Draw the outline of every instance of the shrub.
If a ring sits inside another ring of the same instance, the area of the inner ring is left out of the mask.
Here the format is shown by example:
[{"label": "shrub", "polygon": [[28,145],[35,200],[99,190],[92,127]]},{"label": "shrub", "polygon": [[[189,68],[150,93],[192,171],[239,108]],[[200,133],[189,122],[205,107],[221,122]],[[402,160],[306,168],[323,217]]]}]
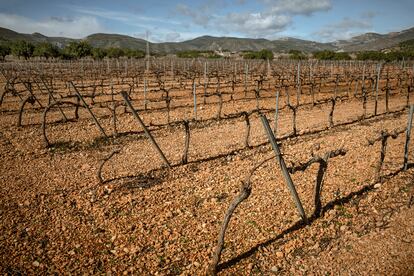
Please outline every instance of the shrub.
[{"label": "shrub", "polygon": [[60,55],[58,47],[47,42],[43,42],[36,45],[34,50],[33,52],[33,56],[43,57],[48,58],[53,57],[57,57]]},{"label": "shrub", "polygon": [[140,50],[132,49],[125,49],[124,52],[125,55],[130,58],[144,58],[145,56],[145,52]]},{"label": "shrub", "polygon": [[114,47],[112,47],[107,49],[106,50],[106,56],[110,58],[118,58],[125,55],[125,53],[123,49]]},{"label": "shrub", "polygon": [[11,52],[11,50],[9,46],[8,45],[0,44],[0,57],[3,61],[5,57],[5,56],[9,55]]},{"label": "shrub", "polygon": [[307,55],[302,52],[298,50],[290,50],[289,52],[291,60],[292,59],[299,60],[303,60],[307,59]]},{"label": "shrub", "polygon": [[91,45],[87,42],[86,41],[82,41],[76,42],[78,41],[72,41],[74,42],[70,42],[65,48],[64,51],[69,57],[76,58],[80,58],[93,55],[92,54],[92,49]]},{"label": "shrub", "polygon": [[11,54],[17,57],[23,57],[26,59],[27,59],[33,55],[34,47],[35,49],[34,45],[26,41],[16,41],[18,42],[14,42],[11,47]]},{"label": "shrub", "polygon": [[103,59],[106,55],[106,51],[104,49],[100,48],[93,48],[92,51],[92,57],[95,59],[99,59],[97,60]]},{"label": "shrub", "polygon": [[264,59],[264,60],[268,59],[272,60],[274,57],[273,52],[269,50],[265,49],[262,49],[262,50],[255,52],[257,51],[249,51],[244,53],[243,58],[248,59]]}]

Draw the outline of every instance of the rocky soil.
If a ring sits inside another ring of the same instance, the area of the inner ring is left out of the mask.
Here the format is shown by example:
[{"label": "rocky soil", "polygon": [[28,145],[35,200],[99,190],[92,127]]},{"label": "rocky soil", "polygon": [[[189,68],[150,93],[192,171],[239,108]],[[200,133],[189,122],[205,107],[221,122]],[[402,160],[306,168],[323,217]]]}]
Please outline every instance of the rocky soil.
[{"label": "rocky soil", "polygon": [[[250,148],[244,145],[245,123],[243,118],[190,124],[191,134],[188,164],[180,165],[184,143],[183,126],[149,127],[173,167],[169,170],[163,167],[162,162],[147,140],[131,114],[119,112],[118,131],[121,135],[106,142],[101,140],[99,132],[86,112],[82,110],[80,120],[48,125],[48,138],[55,144],[50,148],[44,148],[40,125],[42,112],[34,110],[25,114],[23,127],[15,127],[17,102],[9,100],[4,104],[0,118],[0,271],[4,274],[43,274],[204,275],[209,264],[224,214],[251,168],[273,154],[258,116],[251,115]],[[311,218],[308,225],[302,224],[275,158],[267,162],[255,172],[252,179],[253,187],[250,197],[236,209],[226,234],[225,245],[219,269],[219,275],[413,275],[414,269],[414,167],[402,172],[405,133],[389,139],[380,181],[376,181],[376,168],[380,155],[381,141],[369,146],[367,140],[377,137],[382,130],[392,131],[406,127],[408,110],[386,114],[382,98],[378,110],[382,115],[357,122],[363,111],[359,100],[338,101],[334,115],[335,126],[327,130],[330,104],[301,108],[298,113],[298,136],[281,139],[281,151],[289,167],[305,162],[315,155],[342,148],[346,150],[346,155],[329,159],[322,190],[322,216],[312,217],[314,206],[313,197],[318,165],[314,164],[304,172],[295,172],[292,176],[307,215]],[[292,130],[292,114],[286,109],[280,113],[278,137],[288,136]],[[223,108],[223,115],[254,109],[257,103],[253,100],[239,105],[228,103]],[[99,183],[96,174],[101,159],[114,149],[121,149],[103,168],[104,184]],[[160,113],[143,113],[145,124],[166,122],[166,114]],[[106,110],[97,110],[102,126],[112,136],[111,118]],[[395,94],[390,100],[391,112],[405,108],[405,98]],[[210,105],[199,111],[200,120],[215,117],[216,106]],[[171,112],[172,119],[192,118],[192,110]],[[259,102],[262,107],[273,108],[274,98]],[[52,111],[49,120],[58,120],[59,112]],[[371,100],[368,105],[369,115],[374,111]],[[414,163],[414,152],[411,148],[409,158]],[[274,115],[267,112],[269,120]]]}]

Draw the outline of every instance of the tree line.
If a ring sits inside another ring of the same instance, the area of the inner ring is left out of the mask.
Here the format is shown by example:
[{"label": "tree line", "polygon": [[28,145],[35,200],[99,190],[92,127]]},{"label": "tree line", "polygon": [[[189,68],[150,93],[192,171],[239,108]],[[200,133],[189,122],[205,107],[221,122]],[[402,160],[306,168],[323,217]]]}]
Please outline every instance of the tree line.
[{"label": "tree line", "polygon": [[[0,57],[1,59],[10,54],[17,57],[27,59],[33,57],[70,59],[77,59],[85,57],[91,57],[95,59],[127,57],[128,58],[145,58],[145,52],[141,50],[115,47],[105,48],[92,47],[87,41],[73,41],[63,48],[60,48],[53,44],[46,42],[35,44],[22,40],[9,43],[0,43]],[[354,53],[352,57],[350,53],[344,52],[337,52],[330,50],[317,51],[310,54],[297,50],[290,50],[288,53],[289,59],[304,60],[311,58],[319,60],[349,60],[353,59],[360,60],[397,61],[414,59],[414,38],[400,43],[398,46],[386,52],[380,51],[363,51]],[[182,58],[196,58],[200,57],[211,58],[220,58],[221,56],[212,51],[206,51],[191,50],[187,51],[181,51],[176,53],[177,57]],[[245,59],[255,59],[272,60],[274,57],[273,51],[266,49],[258,51],[242,51],[241,56]]]},{"label": "tree line", "polygon": [[95,59],[102,59],[106,57],[111,58],[127,57],[130,58],[145,58],[145,52],[140,50],[133,49],[110,47],[112,48],[100,48],[92,47],[87,41],[76,41],[70,42],[65,48],[60,48],[53,44],[47,42],[43,42],[36,44],[21,40],[7,44],[4,43],[0,44],[0,56],[3,60],[5,56],[10,55],[10,54],[17,57],[27,59],[33,57],[55,58],[70,59],[77,59],[85,57],[92,57]]},{"label": "tree line", "polygon": [[186,51],[181,51],[176,53],[177,57],[182,58],[196,58],[200,57],[213,58],[221,58],[221,56],[217,54],[213,51],[209,50],[209,51],[188,50]]}]

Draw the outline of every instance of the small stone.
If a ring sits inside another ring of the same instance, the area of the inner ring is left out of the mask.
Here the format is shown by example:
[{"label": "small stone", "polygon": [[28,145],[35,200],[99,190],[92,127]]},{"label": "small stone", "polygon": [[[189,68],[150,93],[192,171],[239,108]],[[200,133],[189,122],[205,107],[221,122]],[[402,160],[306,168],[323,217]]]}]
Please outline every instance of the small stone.
[{"label": "small stone", "polygon": [[32,264],[34,265],[32,266],[39,267],[40,265],[41,264],[37,261],[34,261]]},{"label": "small stone", "polygon": [[346,225],[342,225],[340,228],[340,231],[345,232],[347,230],[347,226]]},{"label": "small stone", "polygon": [[334,217],[336,214],[336,210],[334,209],[331,210],[330,209],[328,213],[329,217]]},{"label": "small stone", "polygon": [[316,249],[314,250],[319,249],[320,246],[318,242],[316,242],[312,247],[312,249]]},{"label": "small stone", "polygon": [[73,250],[69,251],[69,253],[70,255],[74,255],[75,254],[74,250]]},{"label": "small stone", "polygon": [[196,261],[192,264],[196,267],[199,267],[200,265],[200,263]]},{"label": "small stone", "polygon": [[111,193],[113,190],[111,186],[106,186],[104,187],[107,194],[111,194]]},{"label": "small stone", "polygon": [[279,267],[275,266],[271,267],[271,272],[272,272],[276,273],[279,272]]},{"label": "small stone", "polygon": [[284,256],[284,253],[280,251],[276,252],[276,257],[281,258],[285,257]]},{"label": "small stone", "polygon": [[377,189],[381,187],[381,185],[382,184],[378,183],[374,185],[374,188]]}]

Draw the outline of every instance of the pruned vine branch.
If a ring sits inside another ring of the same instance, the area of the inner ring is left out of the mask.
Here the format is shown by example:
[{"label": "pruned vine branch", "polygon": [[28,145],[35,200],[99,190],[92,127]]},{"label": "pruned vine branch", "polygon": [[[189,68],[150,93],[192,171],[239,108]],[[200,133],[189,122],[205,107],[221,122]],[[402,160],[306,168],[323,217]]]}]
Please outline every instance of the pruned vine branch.
[{"label": "pruned vine branch", "polygon": [[100,184],[103,184],[105,182],[103,178],[102,177],[102,170],[106,162],[110,160],[114,155],[120,153],[121,150],[119,149],[115,149],[111,151],[110,154],[109,154],[101,160],[100,164],[97,171],[97,176]]},{"label": "pruned vine branch", "polygon": [[289,173],[295,173],[299,171],[304,171],[313,164],[315,163],[319,163],[323,160],[326,159],[325,156],[327,156],[327,158],[332,158],[339,156],[343,156],[347,153],[346,149],[341,148],[332,151],[326,152],[323,157],[316,155],[314,156],[306,162],[298,165],[294,165],[289,168],[288,167]]},{"label": "pruned vine branch", "polygon": [[381,172],[381,171],[385,158],[388,141],[390,137],[394,139],[395,139],[401,134],[405,133],[405,128],[403,129],[397,129],[391,132],[389,132],[385,130],[381,131],[380,135],[372,139],[367,139],[368,141],[368,145],[371,146],[375,144],[376,142],[381,141],[381,148],[379,160],[376,167],[376,181],[382,181]]},{"label": "pruned vine branch", "polygon": [[210,264],[207,273],[209,275],[217,275],[217,265],[219,264],[222,250],[223,250],[225,234],[232,215],[239,204],[249,197],[251,192],[252,186],[251,179],[255,171],[267,162],[274,159],[274,156],[272,156],[266,159],[265,159],[251,169],[244,181],[243,181],[238,194],[233,200],[227,210],[224,217],[219,234],[217,244]]}]

